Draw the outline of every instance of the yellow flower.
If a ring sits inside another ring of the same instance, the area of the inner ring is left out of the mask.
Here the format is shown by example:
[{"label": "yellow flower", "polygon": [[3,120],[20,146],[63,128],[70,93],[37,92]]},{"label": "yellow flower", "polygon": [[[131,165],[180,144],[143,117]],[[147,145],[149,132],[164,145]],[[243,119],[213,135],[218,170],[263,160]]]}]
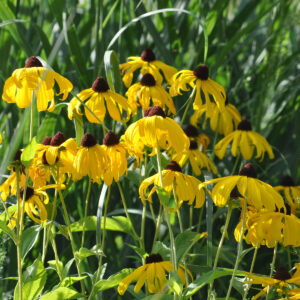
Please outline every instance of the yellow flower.
[{"label": "yellow flower", "polygon": [[[162,292],[165,286],[166,279],[166,272],[170,273],[174,270],[171,261],[163,261],[161,255],[157,253],[158,254],[150,254],[146,259],[146,264],[140,267],[135,270],[121,281],[118,287],[118,294],[123,295],[132,281],[136,280],[137,282],[134,289],[134,293],[138,293],[146,281],[149,293],[158,293]],[[190,271],[180,264],[178,268],[177,273],[183,285],[186,285],[185,269],[192,279]]]},{"label": "yellow flower", "polygon": [[277,288],[277,291],[281,292],[285,290],[288,291],[289,284],[298,285],[300,285],[300,264],[296,263],[295,265],[296,271],[291,277],[290,273],[283,267],[278,267],[273,277],[274,278],[271,278],[266,276],[262,276],[256,275],[246,272],[244,272],[246,276],[251,280],[247,281],[244,281],[244,283],[249,284],[259,284],[266,288],[263,289],[263,290],[253,297],[252,296],[252,300],[256,300],[257,299],[261,296],[265,294],[270,287],[274,287]]},{"label": "yellow flower", "polygon": [[226,94],[224,88],[220,85],[214,81],[209,78],[209,68],[205,65],[200,65],[192,71],[190,70],[184,70],[177,72],[172,78],[172,85],[170,88],[170,93],[172,97],[181,94],[181,90],[184,91],[190,91],[190,88],[186,86],[188,85],[192,88],[196,87],[196,93],[194,102],[193,106],[194,110],[200,109],[202,104],[201,95],[201,91],[203,92],[207,106],[211,105],[211,103],[209,95],[211,95],[214,99],[218,108],[222,111],[224,110]]},{"label": "yellow flower", "polygon": [[205,123],[210,118],[210,128],[214,131],[218,130],[219,134],[227,135],[236,129],[238,125],[242,119],[240,114],[236,107],[228,102],[226,98],[225,105],[225,109],[221,112],[215,102],[212,102],[210,106],[205,105],[201,105],[193,114],[190,119],[191,125],[197,126],[198,120],[205,112]]},{"label": "yellow flower", "polygon": [[112,180],[119,181],[120,177],[125,173],[127,174],[127,154],[126,147],[125,143],[119,141],[119,139],[117,135],[111,131],[108,131],[103,140],[103,148],[109,161],[104,172],[103,177],[104,181],[108,186],[112,184]]},{"label": "yellow flower", "polygon": [[225,155],[226,149],[229,143],[232,142],[231,152],[233,156],[237,156],[239,150],[245,160],[249,160],[252,158],[255,147],[257,152],[255,158],[261,158],[261,162],[264,158],[265,151],[267,152],[270,159],[274,159],[274,154],[272,149],[264,137],[257,133],[253,131],[250,123],[244,118],[239,124],[236,131],[232,132],[227,135],[220,141],[216,144],[214,150],[216,155],[221,159],[223,159]]},{"label": "yellow flower", "polygon": [[[94,123],[100,124],[99,120],[103,123],[106,113],[105,103],[111,118],[117,121],[122,121],[122,113],[124,109],[127,113],[127,117],[125,121],[128,121],[131,113],[131,108],[126,98],[110,90],[108,85],[105,79],[99,76],[93,83],[92,88],[86,89],[80,92],[77,96],[82,102],[88,100],[85,105],[90,109],[88,110],[85,106],[85,114],[89,122]],[[75,97],[70,101],[68,108],[68,116],[71,121],[75,113],[82,115],[80,108],[82,103]],[[90,112],[92,110],[93,114]],[[95,113],[96,117],[93,115]]]},{"label": "yellow flower", "polygon": [[[184,201],[188,201],[188,204],[191,205],[195,202],[195,208],[199,208],[202,207],[205,201],[205,194],[203,189],[198,189],[201,183],[198,179],[194,177],[189,175],[183,174],[179,165],[175,161],[171,161],[162,172],[162,178],[164,189],[168,193],[170,198],[174,186],[174,188],[178,203],[177,204],[179,208]],[[156,174],[146,179],[141,183],[139,190],[139,194],[143,203],[145,203],[145,200],[152,202],[152,195],[156,190],[156,186],[161,187],[160,174]],[[149,193],[147,191],[148,187],[153,184],[154,185]]]},{"label": "yellow flower", "polygon": [[[249,244],[251,243],[254,247],[258,244],[259,245],[265,245],[270,248],[275,247],[276,242],[281,243],[284,247],[289,246],[300,247],[300,221],[295,215],[291,215],[288,205],[286,209],[287,210],[286,214],[279,212],[273,212],[262,210],[258,212],[247,215],[246,230],[244,236],[245,241]],[[241,221],[238,226],[236,230],[240,231]],[[236,239],[240,236],[240,232],[236,237]]]},{"label": "yellow flower", "polygon": [[160,106],[163,110],[167,105],[169,113],[176,114],[176,110],[172,99],[168,93],[164,89],[161,85],[161,81],[155,79],[150,73],[146,73],[142,78],[139,83],[132,85],[127,91],[126,95],[130,104],[133,109],[133,113],[136,113],[138,103],[136,102],[138,98],[140,104],[143,110],[147,110],[150,105],[150,100],[152,100],[154,106]]},{"label": "yellow flower", "polygon": [[240,171],[239,175],[223,177],[207,181],[201,184],[200,188],[210,184],[216,183],[212,190],[211,196],[214,203],[218,206],[224,206],[226,205],[231,193],[236,186],[238,190],[242,197],[247,198],[248,204],[254,206],[258,210],[265,208],[269,211],[274,211],[277,209],[281,210],[282,209],[285,211],[284,201],[280,195],[273,187],[266,183],[256,178],[257,176],[256,171],[251,163],[247,163]]},{"label": "yellow flower", "polygon": [[142,53],[140,57],[133,56],[128,58],[129,62],[121,64],[120,68],[123,75],[123,81],[127,89],[131,84],[133,78],[133,74],[137,69],[141,68],[141,72],[144,76],[144,74],[149,73],[153,76],[155,80],[162,82],[162,77],[160,71],[164,74],[164,76],[169,83],[172,77],[178,70],[173,67],[168,65],[156,59],[155,55],[150,48],[146,48]]},{"label": "yellow flower", "polygon": [[293,180],[290,176],[286,176],[282,178],[282,179],[279,186],[273,187],[279,192],[283,192],[288,202],[291,207],[292,213],[295,214],[300,213],[300,185],[296,186]]},{"label": "yellow flower", "polygon": [[286,293],[289,295],[285,298],[281,298],[277,300],[299,300],[300,298],[300,288],[296,288],[294,289],[289,289]]},{"label": "yellow flower", "polygon": [[87,175],[91,178],[93,182],[96,182],[100,184],[101,180],[107,166],[108,160],[106,153],[102,147],[98,145],[96,140],[94,136],[90,133],[86,133],[83,137],[81,142],[81,146],[77,152],[76,156],[74,160],[74,167],[76,171],[73,178],[75,182],[76,181]]},{"label": "yellow flower", "polygon": [[[25,68],[16,69],[13,73],[12,76],[7,79],[4,85],[2,99],[9,103],[16,103],[19,108],[27,108],[31,103],[33,93],[37,99],[37,107],[39,111],[43,111],[47,110],[50,112],[54,110],[55,106],[53,89],[55,82],[58,84],[60,91],[57,95],[63,94],[60,100],[62,101],[66,99],[73,86],[71,82],[57,73],[42,66],[41,62],[36,57],[32,56],[26,61]],[[50,106],[48,108],[49,102]]]},{"label": "yellow flower", "polygon": [[152,153],[149,155],[155,155],[158,148],[161,149],[168,150],[172,148],[177,152],[182,152],[189,148],[189,139],[184,133],[179,124],[172,119],[166,117],[164,112],[161,107],[157,106],[149,109],[144,113],[145,117],[130,125],[126,130],[124,139],[125,139],[127,144],[136,145],[141,151],[140,147],[141,145],[146,146],[152,148]]}]

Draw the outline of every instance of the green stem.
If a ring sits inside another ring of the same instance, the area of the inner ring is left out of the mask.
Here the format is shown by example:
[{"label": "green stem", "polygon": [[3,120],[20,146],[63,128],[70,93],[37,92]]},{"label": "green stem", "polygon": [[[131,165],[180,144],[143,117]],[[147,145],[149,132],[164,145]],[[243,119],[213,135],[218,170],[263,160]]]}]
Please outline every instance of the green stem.
[{"label": "green stem", "polygon": [[121,197],[124,209],[126,216],[129,221],[131,225],[132,230],[134,237],[140,244],[141,247],[141,242],[139,237],[135,230],[129,214],[128,211],[124,195],[122,188],[119,182],[116,182],[119,189],[119,190]]},{"label": "green stem", "polygon": [[[58,189],[59,196],[62,204],[64,216],[66,222],[68,233],[70,239],[72,251],[75,261],[75,262],[79,277],[83,276],[82,275],[80,267],[80,262],[75,254],[76,252],[75,244],[72,233],[71,229],[71,225],[64,199],[64,198],[61,191],[59,190]],[[81,291],[84,296],[84,299],[86,299],[85,293],[85,289],[83,281],[81,279],[80,283],[81,287]]]},{"label": "green stem", "polygon": [[240,157],[240,152],[239,150],[235,161],[235,162],[234,166],[230,175],[231,176],[233,176],[235,172],[238,165],[238,164]]},{"label": "green stem", "polygon": [[243,214],[242,223],[240,240],[239,242],[237,255],[235,264],[232,276],[230,282],[230,283],[226,297],[226,300],[228,300],[230,296],[231,291],[233,284],[234,278],[239,264],[240,258],[242,251],[243,237],[244,235],[246,215],[247,205],[247,198],[245,195],[245,200]]},{"label": "green stem", "polygon": [[193,206],[190,206],[189,215],[189,229],[192,230],[193,222]]},{"label": "green stem", "polygon": [[[228,227],[232,212],[233,208],[231,204],[228,204],[228,210],[225,223],[223,230],[223,231],[218,247],[213,267],[213,271],[215,271],[218,263],[219,258],[223,244],[225,237],[226,236]],[[208,298],[206,299],[210,300],[214,282],[214,280],[211,281],[208,294]]]},{"label": "green stem", "polygon": [[[249,273],[252,274],[254,267],[255,262],[256,260],[258,249],[258,243],[255,248],[255,249],[252,260],[250,269]],[[247,284],[246,287],[245,294],[244,292],[243,300],[246,300],[247,299],[247,295],[249,290],[251,286],[251,284]]]},{"label": "green stem", "polygon": [[192,92],[189,97],[187,101],[187,104],[181,120],[180,125],[183,125],[185,119],[189,108],[191,104],[194,97],[194,95],[196,91],[196,86],[195,86],[192,91]]},{"label": "green stem", "polygon": [[52,232],[50,229],[49,234],[50,238],[54,254],[55,258],[56,266],[58,275],[60,279],[61,282],[63,279],[63,275],[62,275],[59,263],[59,256],[58,256],[55,240]]},{"label": "green stem", "polygon": [[202,206],[201,209],[198,223],[197,227],[197,231],[195,232],[199,233],[200,231],[202,220],[204,210],[204,206]]},{"label": "green stem", "polygon": [[159,211],[156,223],[156,227],[154,237],[153,239],[152,250],[153,248],[158,236],[159,230],[161,224],[162,218],[163,207],[161,203],[160,206]]},{"label": "green stem", "polygon": [[83,223],[82,236],[81,247],[84,247],[85,231],[85,229],[87,217],[88,204],[90,196],[91,189],[91,185],[92,181],[90,177],[89,176],[88,189],[85,202],[84,220]]},{"label": "green stem", "polygon": [[[7,208],[5,203],[1,197],[0,196],[2,204],[4,208],[5,213],[9,224],[10,224],[11,228],[14,228],[13,224],[12,224],[10,216]],[[17,205],[17,210],[18,208],[18,203]]]},{"label": "green stem", "polygon": [[[272,278],[274,271],[275,267],[275,263],[277,254],[278,247],[278,243],[276,240],[273,254],[273,257],[271,265],[270,278]],[[270,286],[268,286],[266,297],[266,300],[268,300],[269,296],[270,288]]]},{"label": "green stem", "polygon": [[146,213],[147,203],[146,201],[144,206],[143,204],[142,218],[141,223],[141,228],[140,239],[141,247],[144,251],[145,249],[145,244],[144,239],[145,229]]},{"label": "green stem", "polygon": [[[103,227],[102,232],[103,230],[101,246],[101,250],[99,264],[97,272],[94,283],[97,283],[100,277],[102,265],[104,249],[105,245],[106,229],[106,222],[108,206],[110,195],[111,186],[108,187],[107,195],[105,203],[103,221]],[[91,300],[94,294],[94,290],[95,284],[94,284],[90,295],[88,299],[89,300]]]},{"label": "green stem", "polygon": [[211,161],[214,162],[215,154],[214,148],[218,137],[218,133],[220,121],[220,113],[218,116],[217,126],[216,129],[213,143],[212,148],[213,150],[211,158]]}]

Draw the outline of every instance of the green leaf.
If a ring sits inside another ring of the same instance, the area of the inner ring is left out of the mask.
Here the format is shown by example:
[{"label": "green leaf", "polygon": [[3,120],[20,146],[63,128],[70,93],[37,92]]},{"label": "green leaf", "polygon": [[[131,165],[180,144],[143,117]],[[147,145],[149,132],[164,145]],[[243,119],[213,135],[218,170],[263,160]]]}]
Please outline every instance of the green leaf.
[{"label": "green leaf", "polygon": [[[23,299],[30,300],[36,299],[41,293],[43,289],[46,282],[47,276],[46,271],[44,268],[43,264],[40,259],[36,259],[33,264],[26,269],[26,270],[23,274]],[[15,300],[19,299],[19,284],[17,283],[14,293],[14,298]]]},{"label": "green leaf", "polygon": [[110,288],[117,286],[121,281],[124,278],[130,274],[134,271],[134,269],[128,268],[126,269],[124,269],[116,274],[115,274],[111,276],[107,279],[98,281],[95,285],[95,294]]},{"label": "green leaf", "polygon": [[30,167],[31,163],[33,160],[35,154],[36,146],[36,138],[34,137],[33,136],[32,140],[29,145],[26,146],[21,155],[21,161],[24,166],[28,168]]},{"label": "green leaf", "polygon": [[58,287],[58,288],[46,294],[42,297],[41,296],[40,300],[53,300],[70,299],[76,299],[82,297],[82,295],[75,290],[70,288],[64,287]]},{"label": "green leaf", "polygon": [[216,23],[217,18],[218,14],[217,11],[212,10],[212,11],[209,12],[206,18],[205,25],[206,30],[207,32],[207,36],[209,36],[213,29]]},{"label": "green leaf", "polygon": [[168,192],[167,192],[162,188],[158,186],[156,186],[156,190],[160,201],[163,205],[168,207],[170,199]]},{"label": "green leaf", "polygon": [[[17,209],[17,205],[13,205],[7,208],[7,209],[9,217],[11,218],[16,211]],[[6,212],[4,211],[0,216],[0,222],[2,222],[6,224],[7,224],[8,220]]]},{"label": "green leaf", "polygon": [[[201,276],[192,282],[185,290],[183,294],[184,294],[184,299],[187,299],[193,295],[205,285],[210,283],[214,280],[221,277],[226,276],[232,275],[233,273],[233,269],[222,268],[218,268],[214,271],[211,271],[204,274],[201,274]],[[241,271],[237,271],[235,276],[245,276],[245,274]]]},{"label": "green leaf", "polygon": [[83,137],[84,133],[83,118],[81,115],[79,115],[76,113],[73,118],[74,122],[76,137],[76,142],[79,147],[81,145],[81,141]]},{"label": "green leaf", "polygon": [[5,233],[9,235],[9,236],[14,242],[16,244],[17,239],[14,231],[9,228],[6,224],[6,222],[4,222],[0,221],[0,232],[1,234],[1,230],[5,232]]},{"label": "green leaf", "polygon": [[61,287],[68,287],[73,284],[86,278],[88,276],[83,276],[79,277],[67,277],[62,280],[59,284],[58,286]]},{"label": "green leaf", "polygon": [[66,277],[69,273],[69,269],[70,271],[71,266],[75,260],[73,257],[72,259],[71,259],[65,264],[62,275],[64,276],[62,277]]},{"label": "green leaf", "polygon": [[113,91],[120,92],[122,84],[120,72],[119,67],[119,60],[116,54],[113,50],[109,50],[104,53],[104,63],[106,75],[106,78],[110,88]]},{"label": "green leaf", "polygon": [[87,257],[95,255],[100,255],[102,254],[103,256],[103,251],[102,251],[99,249],[96,250],[84,248],[83,247],[78,250],[80,251],[76,251],[75,254],[76,258],[80,259],[81,260]]},{"label": "green leaf", "polygon": [[[49,260],[47,263],[49,264],[49,268],[53,269],[54,270],[58,273],[59,273],[57,269],[56,261],[54,260]],[[60,274],[62,274],[63,267],[63,263],[60,261],[58,261],[58,268],[60,268]]]},{"label": "green leaf", "polygon": [[174,298],[174,296],[172,295],[159,294],[155,294],[155,295],[148,296],[143,298],[143,300],[173,300]]},{"label": "green leaf", "polygon": [[149,255],[145,250],[140,248],[133,245],[127,244],[127,245],[133,249],[141,258],[145,258]]},{"label": "green leaf", "polygon": [[162,256],[164,260],[170,260],[170,248],[166,245],[160,241],[156,241],[153,247],[152,252],[153,253],[158,253]]},{"label": "green leaf", "polygon": [[176,254],[177,258],[177,263],[180,263],[181,261],[189,251],[194,245],[194,244],[198,242],[201,238],[206,237],[206,234],[204,233],[186,232],[182,232],[184,233],[180,233],[175,239]]},{"label": "green leaf", "polygon": [[38,239],[39,234],[41,227],[40,225],[35,225],[37,226],[33,226],[24,230],[22,235],[21,254],[21,256],[23,260],[36,243]]}]

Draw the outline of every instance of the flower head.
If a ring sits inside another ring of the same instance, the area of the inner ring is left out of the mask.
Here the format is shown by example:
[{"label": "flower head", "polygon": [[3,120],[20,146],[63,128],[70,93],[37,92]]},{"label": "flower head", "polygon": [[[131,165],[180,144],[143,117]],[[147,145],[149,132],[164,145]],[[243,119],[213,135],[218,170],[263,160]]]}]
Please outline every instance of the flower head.
[{"label": "flower head", "polygon": [[224,88],[220,85],[214,81],[209,78],[209,68],[205,65],[200,65],[192,71],[190,70],[184,70],[180,71],[173,76],[172,81],[172,85],[170,88],[170,92],[171,96],[181,95],[181,91],[188,91],[191,89],[186,85],[188,85],[192,88],[196,87],[196,93],[194,102],[193,106],[195,111],[196,110],[200,109],[202,104],[201,95],[201,91],[203,92],[207,106],[211,105],[210,94],[214,99],[216,104],[221,111],[225,110],[224,109],[226,94]]},{"label": "flower head", "polygon": [[261,162],[263,160],[265,152],[267,152],[270,159],[274,159],[274,154],[272,149],[264,137],[257,133],[253,131],[250,123],[244,118],[239,124],[236,130],[232,132],[227,135],[220,141],[216,144],[214,150],[216,155],[221,159],[223,159],[225,155],[226,149],[229,143],[232,142],[231,152],[233,156],[237,156],[239,150],[245,160],[249,160],[252,158],[255,148],[257,153],[255,157],[256,159],[261,158]]},{"label": "flower head", "polygon": [[138,104],[136,101],[137,97],[143,110],[147,110],[150,105],[151,99],[155,107],[156,106],[160,106],[163,110],[167,105],[169,113],[176,114],[176,110],[172,99],[162,86],[160,81],[155,79],[150,73],[146,73],[142,78],[139,83],[132,85],[128,90],[126,94],[128,98],[130,104],[134,109],[133,113],[136,113],[136,109]]},{"label": "flower head", "polygon": [[177,152],[182,152],[189,147],[189,139],[184,133],[179,124],[172,119],[167,117],[161,107],[157,106],[149,109],[144,113],[145,117],[130,125],[126,130],[124,139],[125,139],[127,144],[132,145],[136,145],[140,149],[141,146],[145,147],[146,146],[152,148],[152,153],[149,155],[155,155],[158,149],[168,150],[172,148]]},{"label": "flower head", "polygon": [[[146,281],[148,290],[151,293],[157,293],[162,292],[165,287],[166,276],[166,272],[171,273],[174,269],[172,263],[169,261],[163,261],[161,255],[157,253],[158,254],[151,254],[146,257],[146,264],[140,267],[135,270],[121,281],[118,287],[118,294],[123,295],[132,281],[136,280],[137,282],[134,289],[134,293],[138,293]],[[183,285],[186,285],[185,271],[192,277],[191,273],[184,266],[180,264],[178,268],[177,273]]]},{"label": "flower head", "polygon": [[44,67],[38,59],[37,57],[33,56],[27,60],[24,68],[17,69],[13,72],[12,76],[7,79],[4,85],[2,99],[9,103],[16,103],[19,108],[27,108],[31,103],[32,99],[32,95],[35,95],[37,100],[37,107],[39,111],[43,111],[47,110],[50,112],[54,110],[55,106],[54,95],[53,88],[56,82],[58,85],[60,90],[57,95],[63,94],[59,100],[64,101],[73,87],[72,83],[67,79],[55,72]]},{"label": "flower head", "polygon": [[[180,207],[184,201],[188,201],[188,204],[191,205],[195,202],[195,208],[199,208],[202,207],[205,201],[205,194],[203,189],[198,189],[201,183],[198,179],[194,177],[189,175],[183,174],[180,167],[177,162],[173,161],[167,165],[165,170],[162,171],[162,178],[164,190],[168,193],[170,198],[172,192],[174,187],[175,193],[178,201],[177,206]],[[146,179],[140,184],[139,193],[143,204],[145,200],[152,202],[152,195],[156,190],[156,186],[162,187],[159,174],[156,174]],[[154,185],[149,193],[147,191],[148,187],[153,184]]]},{"label": "flower head", "polygon": [[[71,121],[75,113],[82,115],[80,108],[81,104],[86,101],[85,114],[89,122],[101,124],[99,121],[103,122],[106,114],[106,107],[112,119],[118,121],[122,121],[122,113],[124,109],[127,114],[126,122],[129,118],[132,110],[126,98],[110,90],[107,81],[102,77],[98,77],[94,82],[91,88],[83,90],[76,97],[72,98],[68,107],[68,116]],[[78,97],[81,101],[77,100]]]},{"label": "flower head", "polygon": [[141,68],[141,72],[144,76],[144,74],[149,73],[153,76],[155,80],[162,82],[162,77],[160,72],[164,73],[164,76],[169,83],[172,77],[177,71],[174,67],[168,65],[156,59],[155,55],[150,48],[146,48],[142,53],[140,57],[133,56],[128,58],[128,62],[121,64],[120,68],[123,75],[123,81],[127,89],[131,84],[133,78],[133,74],[136,70]]},{"label": "flower head", "polygon": [[93,135],[89,133],[85,133],[82,139],[80,148],[78,150],[74,160],[74,167],[76,171],[73,177],[75,181],[80,179],[84,176],[89,176],[92,180],[94,182],[100,183],[102,177],[105,171],[107,166],[108,160],[105,150],[101,146],[97,144],[97,140]]}]

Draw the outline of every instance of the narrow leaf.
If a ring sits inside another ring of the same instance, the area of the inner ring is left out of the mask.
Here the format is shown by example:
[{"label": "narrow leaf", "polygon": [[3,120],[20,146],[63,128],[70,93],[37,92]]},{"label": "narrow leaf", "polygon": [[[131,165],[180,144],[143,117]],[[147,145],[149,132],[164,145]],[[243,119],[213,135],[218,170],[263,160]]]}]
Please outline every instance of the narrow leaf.
[{"label": "narrow leaf", "polygon": [[30,167],[31,163],[33,160],[35,154],[36,144],[36,138],[34,137],[30,143],[30,144],[26,146],[26,147],[23,151],[21,155],[21,161],[24,166],[28,168]]}]

